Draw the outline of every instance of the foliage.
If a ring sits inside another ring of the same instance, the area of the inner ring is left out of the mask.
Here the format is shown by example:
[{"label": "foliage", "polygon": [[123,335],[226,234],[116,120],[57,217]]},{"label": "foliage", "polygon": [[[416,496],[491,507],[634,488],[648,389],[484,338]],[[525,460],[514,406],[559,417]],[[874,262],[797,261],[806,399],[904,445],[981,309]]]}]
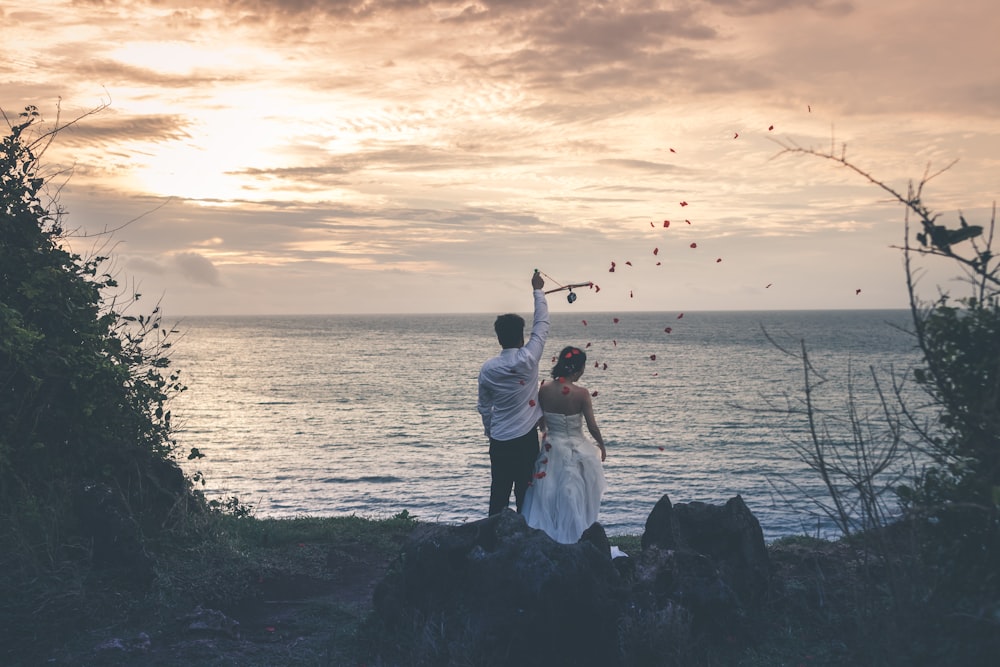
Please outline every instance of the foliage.
[{"label": "foliage", "polygon": [[[903,250],[914,336],[923,361],[912,376],[930,402],[918,405],[904,399],[894,380],[893,407],[885,412],[890,426],[881,449],[854,449],[837,442],[826,442],[821,460],[853,461],[857,470],[879,470],[881,451],[896,451],[895,458],[911,461],[910,484],[895,479],[891,485],[903,512],[903,522],[865,505],[860,508],[866,520],[864,536],[874,547],[890,588],[893,612],[902,627],[934,646],[933,632],[949,633],[935,648],[951,641],[953,654],[959,644],[969,660],[981,659],[986,653],[975,653],[997,635],[1000,618],[1000,526],[1000,260],[992,250],[996,225],[996,207],[985,225],[970,225],[961,213],[956,226],[949,227],[923,201],[923,188],[936,174],[925,173],[921,181],[903,195],[846,160],[845,153],[822,152],[784,144],[784,153],[803,154],[830,160],[858,174],[903,204],[906,212]],[[945,292],[930,304],[917,297],[919,272],[914,263],[918,257],[950,260],[959,269],[970,292],[956,298]],[[949,629],[928,631],[924,621],[930,608],[945,618],[963,620]],[[875,487],[876,475],[862,474],[850,492],[862,498]],[[842,488],[826,484],[834,506],[840,510],[847,495]],[[856,428],[861,422],[852,414],[848,421]],[[910,242],[912,219],[918,228]],[[814,450],[803,459],[815,462]]]},{"label": "foliage", "polygon": [[[163,327],[158,308],[150,315],[128,316],[110,297],[118,287],[115,277],[104,271],[106,256],[83,257],[68,250],[62,222],[63,212],[55,200],[43,201],[51,183],[40,173],[39,158],[61,127],[46,131],[37,108],[27,107],[15,120],[8,119],[9,133],[0,140],[0,534],[3,571],[12,577],[26,569],[41,574],[70,561],[108,565],[132,560],[142,552],[142,537],[160,531],[182,512],[199,505],[174,457],[177,444],[173,436],[169,398],[183,389],[178,373],[169,371],[169,332]],[[130,294],[129,305],[140,296]]]}]

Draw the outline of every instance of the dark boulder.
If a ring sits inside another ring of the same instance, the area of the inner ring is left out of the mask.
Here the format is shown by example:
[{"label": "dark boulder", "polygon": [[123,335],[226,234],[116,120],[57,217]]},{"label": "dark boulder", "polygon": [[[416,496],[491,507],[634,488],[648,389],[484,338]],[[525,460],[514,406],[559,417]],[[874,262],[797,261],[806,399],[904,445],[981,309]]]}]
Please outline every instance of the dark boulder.
[{"label": "dark boulder", "polygon": [[690,612],[694,631],[731,636],[748,627],[744,620],[761,602],[769,584],[770,565],[761,527],[740,496],[733,497],[723,507],[697,502],[673,505],[665,494],[654,508],[647,519],[634,587],[637,597],[652,605],[680,604]]},{"label": "dark boulder", "polygon": [[[487,519],[455,527],[433,526],[417,531],[375,593],[375,610],[387,629],[399,635],[412,628],[423,628],[408,644],[409,655],[395,657],[422,664],[459,664],[489,659],[492,664],[542,665],[565,664],[620,665],[617,625],[628,591],[611,560],[607,537],[596,523],[577,544],[558,544],[541,531],[529,528],[520,515],[508,510]],[[430,627],[438,636],[427,637]]]},{"label": "dark boulder", "polygon": [[376,590],[374,623],[392,640],[379,643],[386,664],[597,665],[604,667],[638,664],[679,665],[692,663],[691,646],[737,645],[753,635],[755,613],[768,587],[770,567],[760,525],[738,495],[723,506],[694,503],[674,505],[664,495],[648,517],[640,554],[612,560],[609,540],[601,524],[592,525],[575,545],[558,544],[541,531],[529,528],[520,515],[508,510],[490,518],[458,526],[429,525],[418,528]]}]

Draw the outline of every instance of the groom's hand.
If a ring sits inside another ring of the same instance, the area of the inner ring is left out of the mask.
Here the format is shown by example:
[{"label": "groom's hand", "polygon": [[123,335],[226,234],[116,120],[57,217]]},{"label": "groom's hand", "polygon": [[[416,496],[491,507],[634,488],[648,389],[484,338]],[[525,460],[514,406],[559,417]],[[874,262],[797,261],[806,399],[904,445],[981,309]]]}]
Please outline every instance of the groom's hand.
[{"label": "groom's hand", "polygon": [[539,271],[536,270],[532,276],[531,282],[533,289],[542,289],[545,283]]}]

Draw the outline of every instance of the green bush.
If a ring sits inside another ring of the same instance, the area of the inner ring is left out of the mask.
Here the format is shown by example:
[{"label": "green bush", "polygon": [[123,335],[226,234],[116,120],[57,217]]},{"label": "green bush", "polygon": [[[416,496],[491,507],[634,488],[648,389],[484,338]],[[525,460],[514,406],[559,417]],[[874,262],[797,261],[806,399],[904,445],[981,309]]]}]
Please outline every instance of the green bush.
[{"label": "green bush", "polygon": [[107,258],[97,256],[86,258],[65,249],[62,212],[55,201],[43,202],[47,180],[39,175],[38,154],[59,128],[44,133],[37,109],[28,106],[0,142],[0,534],[3,572],[49,571],[68,561],[111,565],[135,561],[145,537],[163,529],[175,515],[200,502],[174,458],[176,444],[171,432],[170,396],[184,389],[176,372],[169,373],[168,337],[156,310],[149,316],[129,317],[115,307],[117,283],[112,275],[100,272]]}]

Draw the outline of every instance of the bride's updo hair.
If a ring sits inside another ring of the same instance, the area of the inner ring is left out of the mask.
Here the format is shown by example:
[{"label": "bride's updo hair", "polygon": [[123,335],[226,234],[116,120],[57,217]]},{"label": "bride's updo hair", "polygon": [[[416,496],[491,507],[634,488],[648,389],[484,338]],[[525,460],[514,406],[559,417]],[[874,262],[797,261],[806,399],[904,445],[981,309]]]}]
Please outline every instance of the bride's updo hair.
[{"label": "bride's updo hair", "polygon": [[584,351],[576,347],[568,346],[561,351],[555,364],[551,371],[552,378],[566,377],[570,376],[580,371],[585,367],[586,361],[586,355]]}]

